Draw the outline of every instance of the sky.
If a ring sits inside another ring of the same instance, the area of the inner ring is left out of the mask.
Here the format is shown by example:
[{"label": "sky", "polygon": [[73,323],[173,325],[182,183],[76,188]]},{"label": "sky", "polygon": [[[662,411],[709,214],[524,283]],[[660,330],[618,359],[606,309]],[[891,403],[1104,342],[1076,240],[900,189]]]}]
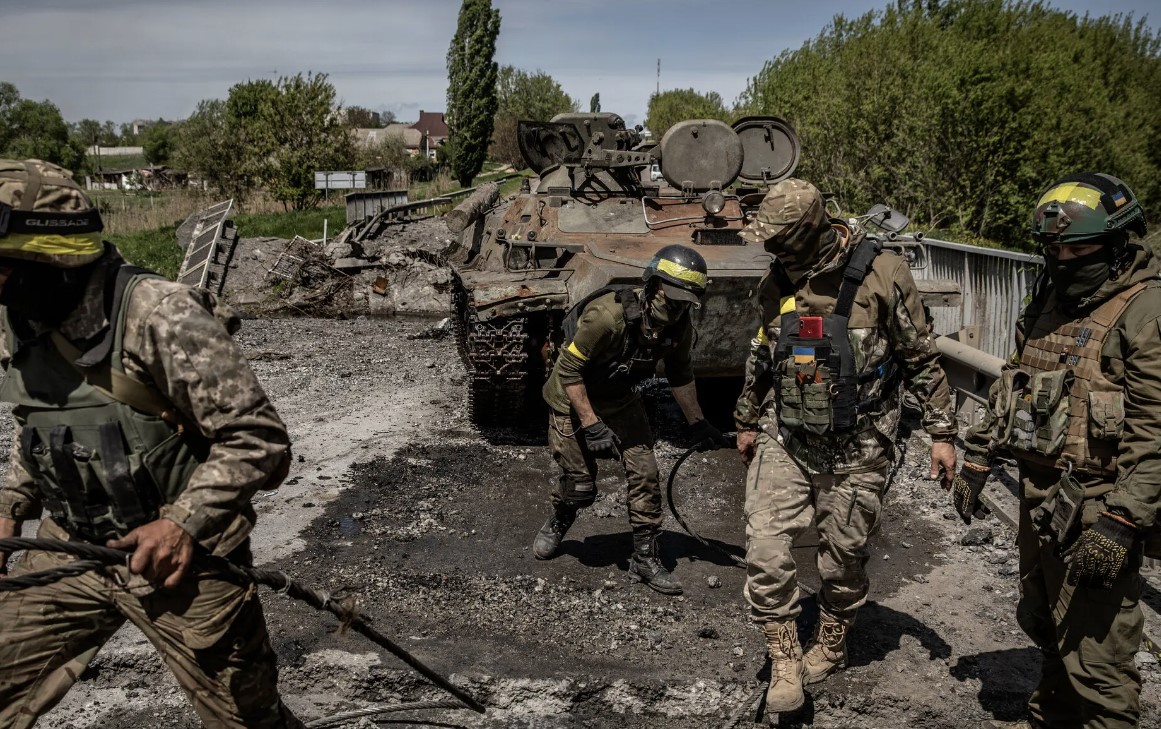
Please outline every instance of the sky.
[{"label": "sky", "polygon": [[[53,101],[67,120],[182,119],[191,113],[200,99],[225,98],[231,85],[250,79],[271,79],[308,71],[327,73],[344,104],[394,112],[400,121],[415,121],[420,110],[442,111],[446,104],[446,49],[457,24],[458,0],[0,0],[0,24],[5,36],[0,48],[0,80],[14,83],[24,98]],[[592,93],[600,92],[602,110],[620,113],[630,125],[643,122],[649,96],[657,87],[660,58],[660,89],[685,88],[717,92],[731,104],[764,62],[816,35],[837,14],[854,16],[885,6],[886,0],[785,1],[768,0],[492,0],[502,17],[496,61],[529,71],[541,70],[553,76],[585,111]],[[1154,0],[1050,0],[1053,6],[1081,14],[1131,13],[1157,28],[1161,15]]]}]

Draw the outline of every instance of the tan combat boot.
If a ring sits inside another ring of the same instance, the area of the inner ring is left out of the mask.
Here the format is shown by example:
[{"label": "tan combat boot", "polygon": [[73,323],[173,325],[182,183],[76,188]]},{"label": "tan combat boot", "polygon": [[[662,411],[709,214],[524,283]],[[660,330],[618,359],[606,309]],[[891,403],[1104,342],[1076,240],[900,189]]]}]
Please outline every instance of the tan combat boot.
[{"label": "tan combat boot", "polygon": [[770,684],[766,694],[766,714],[771,717],[780,712],[789,712],[800,708],[804,705],[803,680],[804,665],[802,649],[797,636],[796,624],[794,620],[765,622],[762,626],[768,645],[768,650],[771,660],[771,673]]},{"label": "tan combat boot", "polygon": [[808,644],[804,658],[805,670],[805,683],[809,685],[820,681],[830,675],[847,667],[847,658],[846,641],[848,626],[839,621],[824,611],[820,611],[819,622],[813,638]]}]

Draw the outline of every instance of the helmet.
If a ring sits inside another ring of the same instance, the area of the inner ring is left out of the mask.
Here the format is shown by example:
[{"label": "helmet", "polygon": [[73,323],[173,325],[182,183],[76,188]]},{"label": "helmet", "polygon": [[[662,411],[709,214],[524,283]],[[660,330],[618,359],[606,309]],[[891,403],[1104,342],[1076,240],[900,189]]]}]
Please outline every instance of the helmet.
[{"label": "helmet", "polygon": [[645,282],[649,282],[654,278],[658,279],[667,299],[697,302],[705,294],[707,282],[707,264],[701,254],[689,247],[675,244],[658,250],[644,271],[642,277]]},{"label": "helmet", "polygon": [[1041,246],[1053,243],[1068,244],[1094,243],[1113,232],[1131,230],[1144,238],[1147,228],[1143,209],[1130,188],[1118,178],[1102,173],[1077,173],[1063,178],[1053,183],[1041,195],[1032,216],[1032,236]]},{"label": "helmet", "polygon": [[73,180],[69,171],[54,164],[38,160],[23,161],[0,159],[0,259],[14,259],[42,263],[61,268],[75,268],[93,262],[103,255],[104,249],[100,233],[103,229],[101,218],[85,194]]},{"label": "helmet", "polygon": [[800,254],[811,248],[820,234],[829,227],[823,195],[814,185],[801,179],[789,178],[771,186],[762,200],[755,218],[740,233],[741,238],[750,243],[764,245],[767,251],[774,253]]}]

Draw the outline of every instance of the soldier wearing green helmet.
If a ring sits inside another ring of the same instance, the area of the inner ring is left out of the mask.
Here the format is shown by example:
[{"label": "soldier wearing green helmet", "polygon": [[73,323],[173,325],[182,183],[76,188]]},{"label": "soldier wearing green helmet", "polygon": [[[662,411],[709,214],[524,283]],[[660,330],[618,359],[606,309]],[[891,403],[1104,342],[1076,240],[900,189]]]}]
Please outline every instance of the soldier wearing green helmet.
[{"label": "soldier wearing green helmet", "polygon": [[658,467],[653,449],[654,441],[636,385],[655,374],[659,362],[664,362],[668,382],[697,442],[720,446],[725,442],[721,432],[705,420],[697,400],[691,356],[695,335],[689,310],[701,300],[709,281],[705,259],[691,247],[671,245],[658,250],[643,273],[643,286],[621,285],[598,290],[574,306],[565,317],[563,345],[542,392],[549,407],[548,443],[561,470],[558,490],[553,492],[553,512],[535,537],[532,551],[539,560],[553,557],[580,510],[595,502],[598,459],[618,459],[625,469],[628,485],[628,511],[635,549],[629,567],[630,577],[664,594],[681,594],[681,583],[661,564],[658,543],[662,512]]},{"label": "soldier wearing green helmet", "polygon": [[[287,471],[290,458],[288,433],[231,335],[240,321],[208,291],[189,288],[128,264],[111,244],[102,241],[102,219],[67,170],[39,160],[0,160],[0,365],[4,370],[0,399],[12,405],[16,426],[8,474],[0,489],[0,539],[20,535],[24,520],[41,519],[38,537],[94,543],[133,551],[128,565],[91,570],[50,583],[0,594],[0,726],[25,729],[59,702],[105,642],[128,620],[139,628],[164,657],[206,727],[296,729],[303,726],[280,701],[276,661],[254,586],[196,563],[199,552],[249,562],[249,534],[257,518],[250,500],[257,490],[277,488]],[[27,551],[12,571],[19,574],[54,569],[74,560],[58,552]],[[0,579],[4,579],[9,555],[0,552]]]},{"label": "soldier wearing green helmet", "polygon": [[1144,556],[1161,556],[1155,545],[1161,501],[1161,457],[1156,446],[1161,435],[1161,270],[1149,249],[1129,237],[1146,235],[1145,213],[1130,188],[1118,178],[1102,173],[1079,173],[1055,181],[1039,196],[1032,214],[1031,235],[1043,252],[1046,266],[1018,323],[1014,358],[991,390],[986,418],[967,432],[964,465],[953,486],[953,503],[965,522],[987,515],[979,500],[996,454],[1012,455],[1018,464],[1022,493],[1018,542],[1021,582],[1017,620],[1042,653],[1041,683],[1030,698],[1027,727],[1043,728],[1064,726],[1107,729],[1139,726],[1141,678],[1133,660],[1142,638],[1140,565]]}]

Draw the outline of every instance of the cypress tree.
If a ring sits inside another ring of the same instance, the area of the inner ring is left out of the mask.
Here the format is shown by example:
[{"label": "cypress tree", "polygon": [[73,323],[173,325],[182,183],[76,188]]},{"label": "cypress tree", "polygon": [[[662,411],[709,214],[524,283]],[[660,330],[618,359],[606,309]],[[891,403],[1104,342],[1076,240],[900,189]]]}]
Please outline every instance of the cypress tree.
[{"label": "cypress tree", "polygon": [[448,143],[452,173],[461,185],[467,187],[482,168],[492,136],[494,117],[498,107],[496,86],[498,67],[494,58],[501,17],[499,11],[492,8],[491,0],[463,0],[458,20],[458,25],[447,54],[448,86],[445,120],[449,129]]}]

